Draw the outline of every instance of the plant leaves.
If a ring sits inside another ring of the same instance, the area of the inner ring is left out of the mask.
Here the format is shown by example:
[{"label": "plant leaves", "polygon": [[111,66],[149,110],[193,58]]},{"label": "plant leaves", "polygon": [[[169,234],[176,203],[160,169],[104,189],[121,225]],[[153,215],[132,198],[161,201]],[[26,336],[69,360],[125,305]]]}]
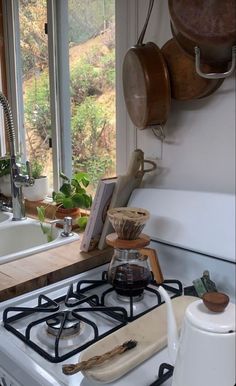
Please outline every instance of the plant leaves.
[{"label": "plant leaves", "polygon": [[79,217],[77,221],[78,227],[79,225],[80,229],[85,229],[88,221],[88,216],[81,216],[83,217]]},{"label": "plant leaves", "polygon": [[84,196],[79,193],[75,193],[77,194],[74,194],[72,198],[74,203],[74,205],[75,207],[84,208],[85,202],[85,196]]},{"label": "plant leaves", "polygon": [[42,206],[40,207],[35,208],[37,209],[37,212],[38,218],[41,223],[45,221],[45,207]]},{"label": "plant leaves", "polygon": [[64,193],[60,192],[58,192],[54,194],[53,199],[57,204],[63,204],[63,202],[65,198],[65,197]]},{"label": "plant leaves", "polygon": [[62,202],[64,208],[67,209],[71,209],[75,207],[73,200],[73,197],[65,197]]},{"label": "plant leaves", "polygon": [[80,188],[80,184],[76,179],[72,178],[71,183],[71,185],[75,187],[77,193],[78,188],[79,190]]},{"label": "plant leaves", "polygon": [[70,182],[70,179],[62,172],[60,172],[60,177],[64,180],[68,182]]},{"label": "plant leaves", "polygon": [[92,199],[91,195],[86,195],[85,197],[84,195],[85,207],[86,208],[90,208],[92,204]]},{"label": "plant leaves", "polygon": [[49,242],[53,241],[53,237],[52,232],[53,231],[52,224],[49,227],[48,225],[44,223],[45,219],[45,216],[46,208],[42,206],[40,207],[36,207],[39,221],[40,221],[40,227],[44,235],[46,235],[47,239],[47,242]]},{"label": "plant leaves", "polygon": [[86,187],[88,186],[90,182],[88,178],[89,177],[84,177],[84,179],[83,177],[81,181],[85,188]]},{"label": "plant leaves", "polygon": [[77,173],[73,176],[73,180],[74,179],[79,183],[81,182],[85,188],[86,187],[89,185],[90,181],[87,173],[80,172],[82,173]]},{"label": "plant leaves", "polygon": [[66,197],[70,196],[73,192],[73,191],[72,187],[70,183],[66,182],[65,184],[64,182],[60,189],[60,193],[61,191]]}]

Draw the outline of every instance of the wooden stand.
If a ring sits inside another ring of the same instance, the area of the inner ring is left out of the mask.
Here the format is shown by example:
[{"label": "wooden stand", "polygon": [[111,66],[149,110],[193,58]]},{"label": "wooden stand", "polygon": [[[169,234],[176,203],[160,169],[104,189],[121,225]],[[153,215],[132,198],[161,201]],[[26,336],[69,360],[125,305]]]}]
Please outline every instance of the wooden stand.
[{"label": "wooden stand", "polygon": [[151,268],[154,278],[157,283],[158,284],[162,284],[164,280],[163,276],[159,262],[157,254],[155,249],[149,248],[144,248],[140,250],[140,253],[144,255],[144,256],[148,256],[150,262]]},{"label": "wooden stand", "polygon": [[150,258],[149,259],[150,263],[152,272],[153,272],[154,278],[157,283],[158,284],[162,284],[164,280],[160,265],[158,259],[158,257],[155,250],[151,248],[146,248],[147,244],[148,246],[150,242],[150,238],[148,235],[144,234],[140,234],[139,238],[135,240],[127,240],[119,239],[116,233],[113,233],[106,236],[106,241],[108,245],[114,247],[112,248],[125,249],[139,249],[142,256]]},{"label": "wooden stand", "polygon": [[113,233],[106,236],[106,243],[114,248],[125,249],[138,249],[143,248],[148,245],[149,245],[150,241],[150,237],[144,234],[140,234],[140,236],[138,239],[134,240],[129,240],[119,239],[117,235],[117,233]]}]

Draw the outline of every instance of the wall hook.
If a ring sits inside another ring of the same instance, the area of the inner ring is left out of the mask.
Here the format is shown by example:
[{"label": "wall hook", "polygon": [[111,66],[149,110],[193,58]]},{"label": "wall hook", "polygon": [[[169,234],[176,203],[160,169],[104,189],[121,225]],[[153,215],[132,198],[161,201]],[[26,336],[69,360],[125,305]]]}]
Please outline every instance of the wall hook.
[{"label": "wall hook", "polygon": [[155,136],[160,140],[163,142],[165,139],[165,134],[164,127],[162,125],[158,125],[154,127],[152,127],[152,131]]}]

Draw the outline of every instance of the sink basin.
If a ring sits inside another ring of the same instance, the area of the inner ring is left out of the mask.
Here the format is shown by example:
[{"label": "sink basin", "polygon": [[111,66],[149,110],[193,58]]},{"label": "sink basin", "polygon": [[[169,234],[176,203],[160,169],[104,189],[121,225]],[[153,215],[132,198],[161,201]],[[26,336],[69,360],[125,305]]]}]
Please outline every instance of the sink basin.
[{"label": "sink basin", "polygon": [[43,234],[40,225],[38,221],[29,219],[19,222],[11,222],[8,216],[8,222],[2,223],[0,225],[0,265],[8,262],[22,258],[26,256],[30,255],[56,247],[61,245],[66,244],[79,239],[79,234],[73,234],[73,236],[67,237],[62,237],[61,235],[62,229],[57,228],[53,225],[52,236],[53,240],[49,242],[47,240],[47,236]]},{"label": "sink basin", "polygon": [[9,221],[10,217],[11,219],[11,214],[6,212],[1,212],[0,210],[0,224],[6,222],[4,221]]}]

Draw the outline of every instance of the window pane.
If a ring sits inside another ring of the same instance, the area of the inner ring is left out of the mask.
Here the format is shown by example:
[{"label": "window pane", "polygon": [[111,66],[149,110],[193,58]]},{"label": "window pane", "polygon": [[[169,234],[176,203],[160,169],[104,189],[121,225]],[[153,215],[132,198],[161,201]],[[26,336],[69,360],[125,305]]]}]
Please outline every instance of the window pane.
[{"label": "window pane", "polygon": [[115,0],[69,0],[69,48],[71,100],[73,168],[74,171],[85,171],[89,174],[92,188],[94,193],[99,178],[115,175],[116,126],[115,121]]},{"label": "window pane", "polygon": [[19,5],[20,37],[21,55],[22,65],[24,113],[24,123],[27,151],[28,158],[32,161],[36,160],[43,164],[44,170],[44,174],[48,176],[50,181],[50,187],[52,187],[52,174],[53,170],[52,165],[52,154],[49,145],[51,134],[50,99],[49,88],[48,57],[47,36],[45,33],[45,24],[47,21],[47,7],[46,0],[20,0]]}]

